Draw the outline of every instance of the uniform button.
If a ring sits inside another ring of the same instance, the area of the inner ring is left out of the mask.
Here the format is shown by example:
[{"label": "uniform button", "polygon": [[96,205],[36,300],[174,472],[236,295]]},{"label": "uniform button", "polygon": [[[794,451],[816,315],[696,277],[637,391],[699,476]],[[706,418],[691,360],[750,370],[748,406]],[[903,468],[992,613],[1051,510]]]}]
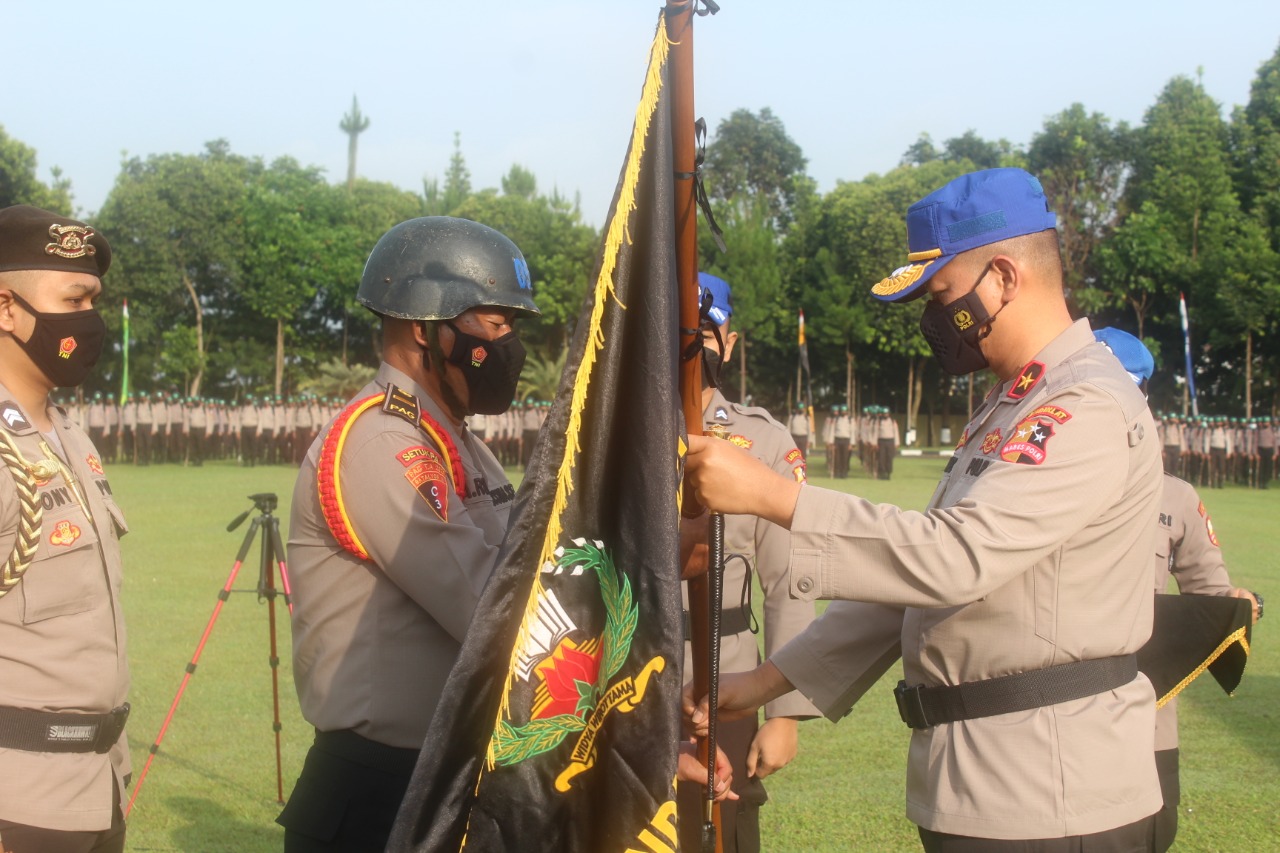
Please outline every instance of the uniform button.
[{"label": "uniform button", "polygon": [[813,583],[812,579],[806,577],[800,579],[797,584],[798,590],[802,593],[808,593],[813,587]]}]

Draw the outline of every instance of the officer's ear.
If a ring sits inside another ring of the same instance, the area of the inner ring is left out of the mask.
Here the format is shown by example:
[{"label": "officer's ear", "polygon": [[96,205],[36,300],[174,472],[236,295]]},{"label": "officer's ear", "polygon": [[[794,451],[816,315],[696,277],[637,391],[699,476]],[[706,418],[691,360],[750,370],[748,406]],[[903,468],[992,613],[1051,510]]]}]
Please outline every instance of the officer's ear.
[{"label": "officer's ear", "polygon": [[[723,335],[724,345],[724,351],[722,355],[722,363],[728,363],[732,356],[738,336],[737,331],[728,331]],[[727,329],[727,323],[724,328]]]},{"label": "officer's ear", "polygon": [[1001,305],[1007,304],[1015,299],[1024,283],[1025,272],[1018,261],[1007,255],[996,255],[989,263],[990,272],[998,282],[1001,290]]}]

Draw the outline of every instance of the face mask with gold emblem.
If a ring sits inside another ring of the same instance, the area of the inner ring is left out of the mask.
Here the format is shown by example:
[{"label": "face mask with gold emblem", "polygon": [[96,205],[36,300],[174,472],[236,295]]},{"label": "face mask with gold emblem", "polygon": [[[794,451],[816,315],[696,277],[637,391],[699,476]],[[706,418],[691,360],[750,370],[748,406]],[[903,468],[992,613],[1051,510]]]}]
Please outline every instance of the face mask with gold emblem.
[{"label": "face mask with gold emblem", "polygon": [[952,375],[966,375],[986,368],[990,365],[978,344],[990,334],[992,324],[1004,306],[993,315],[989,313],[976,293],[976,289],[989,269],[989,265],[983,271],[972,289],[963,296],[944,306],[932,300],[927,303],[920,319],[920,329],[942,369]]}]

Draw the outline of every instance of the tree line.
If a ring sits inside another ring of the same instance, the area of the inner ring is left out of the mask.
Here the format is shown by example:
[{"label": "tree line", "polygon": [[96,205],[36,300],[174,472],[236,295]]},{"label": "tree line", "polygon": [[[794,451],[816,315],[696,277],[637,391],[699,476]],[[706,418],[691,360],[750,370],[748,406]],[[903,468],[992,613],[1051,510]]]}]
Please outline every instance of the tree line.
[{"label": "tree line", "polygon": [[[816,405],[886,405],[915,425],[924,417],[960,415],[991,378],[954,379],[939,372],[917,327],[922,302],[888,307],[869,298],[869,286],[906,261],[905,211],[910,204],[965,171],[1019,165],[1040,177],[1058,219],[1068,295],[1074,314],[1139,334],[1158,357],[1151,389],[1152,407],[1181,412],[1189,406],[1179,304],[1185,298],[1191,320],[1192,370],[1201,410],[1236,416],[1272,415],[1280,402],[1280,59],[1280,50],[1258,68],[1247,103],[1225,115],[1196,76],[1171,79],[1135,127],[1075,103],[1049,117],[1026,146],[982,138],[975,130],[939,143],[923,132],[893,169],[818,193],[802,150],[770,108],[736,111],[721,122],[707,148],[703,178],[728,251],[718,251],[705,224],[699,229],[702,267],[734,285],[738,369],[731,382],[733,395],[780,411],[798,397],[797,311],[804,308]],[[199,154],[158,154],[126,159],[95,222],[112,243],[116,261],[102,306],[109,325],[120,328],[119,304],[129,299],[132,331],[131,372],[136,385],[233,400],[249,393],[295,393],[320,376],[332,385],[321,393],[347,393],[378,360],[377,320],[354,301],[364,261],[377,238],[394,223],[420,215],[449,214],[484,222],[508,234],[527,255],[543,317],[521,324],[530,356],[524,391],[549,397],[595,263],[600,234],[583,220],[577,201],[541,191],[531,170],[514,164],[497,188],[474,190],[458,136],[442,181],[425,179],[420,193],[361,179],[356,172],[357,138],[371,123],[354,102],[339,127],[350,139],[346,181],[331,185],[321,170],[284,157],[271,163],[233,152],[225,141],[210,142]],[[0,129],[0,205],[24,202],[69,211],[71,186],[57,171],[47,184],[36,177],[35,152]],[[89,390],[118,390],[121,363],[118,336]]]}]

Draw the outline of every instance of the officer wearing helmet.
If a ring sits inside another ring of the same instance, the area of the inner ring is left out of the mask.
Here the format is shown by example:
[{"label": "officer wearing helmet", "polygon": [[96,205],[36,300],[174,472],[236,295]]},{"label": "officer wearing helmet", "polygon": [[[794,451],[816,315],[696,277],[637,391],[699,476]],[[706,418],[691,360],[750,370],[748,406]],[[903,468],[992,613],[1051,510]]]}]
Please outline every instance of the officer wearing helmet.
[{"label": "officer wearing helmet", "polygon": [[525,354],[513,326],[518,316],[537,315],[527,263],[516,245],[488,226],[449,217],[426,217],[399,223],[379,240],[368,260],[356,298],[382,319],[383,359],[377,374],[318,434],[301,467],[293,499],[288,551],[294,606],[292,617],[294,674],[302,712],[318,731],[298,783],[278,822],[286,827],[285,850],[383,850],[430,720],[504,536],[515,491],[491,451],[467,429],[465,417],[503,413],[511,403]]}]

